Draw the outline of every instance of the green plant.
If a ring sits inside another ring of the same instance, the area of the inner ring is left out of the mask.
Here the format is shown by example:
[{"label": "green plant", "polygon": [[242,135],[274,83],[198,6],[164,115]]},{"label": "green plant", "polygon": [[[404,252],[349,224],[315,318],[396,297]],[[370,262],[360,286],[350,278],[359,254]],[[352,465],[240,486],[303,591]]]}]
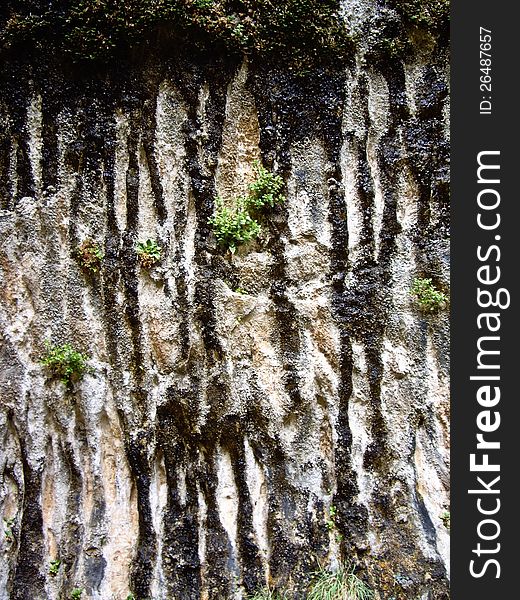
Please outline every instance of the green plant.
[{"label": "green plant", "polygon": [[450,517],[451,519],[450,511],[446,510],[441,514],[440,518],[448,531],[450,530]]},{"label": "green plant", "polygon": [[335,520],[334,520],[337,514],[337,508],[333,505],[332,504],[329,508],[329,518],[326,522],[326,525],[329,530],[333,530],[335,526]]},{"label": "green plant", "polygon": [[445,307],[448,299],[444,293],[436,289],[430,278],[415,278],[412,287],[410,291],[411,295],[415,297],[417,302],[423,310],[432,312]]},{"label": "green plant", "polygon": [[126,600],[135,600],[135,596],[131,593],[127,596]]},{"label": "green plant", "polygon": [[243,295],[247,294],[247,291],[244,289],[240,287],[238,287],[233,291],[238,294]]},{"label": "green plant", "polygon": [[41,358],[40,362],[50,370],[52,375],[59,376],[61,381],[69,388],[73,381],[81,379],[84,374],[93,371],[88,365],[89,356],[76,351],[71,345],[67,343],[59,346],[52,346],[50,342],[46,340],[45,344],[47,351],[45,355]]},{"label": "green plant", "polygon": [[234,253],[238,246],[257,237],[261,230],[260,224],[256,218],[262,210],[273,207],[285,201],[285,197],[282,193],[284,183],[282,178],[271,173],[262,166],[259,162],[255,160],[254,167],[256,177],[255,181],[248,186],[248,195],[235,199],[232,206],[226,206],[223,198],[217,197],[215,201],[216,208],[214,214],[209,220],[219,244]]},{"label": "green plant", "polygon": [[84,591],[84,588],[74,588],[71,592],[71,597],[70,595],[71,600],[80,600],[81,597]]},{"label": "green plant", "polygon": [[15,50],[21,47],[31,47],[40,52],[57,52],[78,61],[106,59],[117,55],[119,51],[143,46],[159,27],[169,30],[184,43],[192,48],[212,46],[236,52],[258,55],[274,54],[285,60],[316,62],[344,57],[351,48],[351,41],[340,13],[340,0],[286,0],[281,4],[276,0],[252,0],[236,2],[209,0],[140,0],[136,2],[121,0],[68,0],[57,2],[11,2],[5,17],[0,22],[0,50]]},{"label": "green plant", "polygon": [[354,572],[354,567],[351,565],[340,565],[336,571],[329,571],[321,569],[314,574],[314,579],[311,585],[307,600],[371,600],[375,597],[372,591]]},{"label": "green plant", "polygon": [[147,239],[146,242],[141,242],[137,243],[136,247],[136,251],[140,261],[143,267],[148,269],[161,260],[162,248],[158,245],[156,241],[151,239]]},{"label": "green plant", "polygon": [[79,263],[82,268],[96,274],[100,270],[103,257],[99,244],[90,239],[86,238],[75,251],[75,255]]},{"label": "green plant", "polygon": [[54,576],[58,574],[61,563],[60,559],[55,559],[50,562],[49,571],[49,575]]},{"label": "green plant", "polygon": [[13,528],[15,523],[15,519],[14,518],[10,518],[8,519],[4,519],[4,536],[6,540],[6,541],[10,542],[14,541],[14,537]]},{"label": "green plant", "polygon": [[237,246],[247,242],[257,237],[261,229],[259,223],[250,216],[244,198],[239,198],[232,208],[225,207],[223,199],[217,197],[216,202],[216,212],[208,222],[213,226],[213,230],[219,244],[227,249],[232,253],[236,252]]},{"label": "green plant", "polygon": [[281,177],[270,172],[266,169],[256,160],[254,166],[256,177],[255,181],[249,185],[249,194],[247,197],[247,206],[255,210],[259,210],[267,206],[272,208],[277,204],[283,203],[286,199],[282,192],[285,183]]},{"label": "green plant", "polygon": [[449,22],[450,14],[450,0],[390,0],[390,5],[394,6],[406,23],[434,31],[438,29]]}]

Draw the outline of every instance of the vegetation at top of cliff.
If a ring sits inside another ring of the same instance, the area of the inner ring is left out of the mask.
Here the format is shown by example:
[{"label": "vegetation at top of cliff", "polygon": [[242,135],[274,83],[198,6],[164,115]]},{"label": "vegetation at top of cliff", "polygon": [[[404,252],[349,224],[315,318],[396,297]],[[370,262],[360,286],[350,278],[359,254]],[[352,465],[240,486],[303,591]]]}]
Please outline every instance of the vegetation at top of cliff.
[{"label": "vegetation at top of cliff", "polygon": [[448,25],[450,14],[450,0],[389,0],[389,5],[393,7],[402,18],[406,25],[410,25],[429,30],[432,33],[437,33]]},{"label": "vegetation at top of cliff", "polygon": [[222,45],[230,50],[251,54],[278,54],[285,59],[290,57],[308,60],[321,59],[327,54],[334,56],[345,54],[351,44],[344,22],[339,16],[340,0],[67,0],[4,0],[0,13],[0,50],[25,48],[62,53],[75,61],[105,59],[120,51],[127,51],[152,40],[154,35],[171,36],[181,42],[203,45],[208,42]]},{"label": "vegetation at top of cliff", "polygon": [[387,0],[369,17],[365,30],[365,40],[370,61],[384,61],[389,58],[402,60],[417,53],[422,48],[432,48],[432,43],[446,43],[449,34],[450,6],[449,0]]}]

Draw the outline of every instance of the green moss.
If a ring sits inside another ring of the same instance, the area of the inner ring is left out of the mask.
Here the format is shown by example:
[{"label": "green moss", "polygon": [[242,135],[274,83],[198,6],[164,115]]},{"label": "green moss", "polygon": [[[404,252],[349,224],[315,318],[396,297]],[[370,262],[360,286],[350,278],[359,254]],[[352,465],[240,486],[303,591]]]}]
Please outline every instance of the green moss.
[{"label": "green moss", "polygon": [[41,50],[50,46],[75,60],[107,58],[117,51],[131,48],[149,41],[161,29],[185,42],[212,43],[222,44],[229,49],[250,54],[283,53],[284,57],[315,59],[329,52],[333,57],[349,48],[349,39],[343,21],[338,17],[339,0],[190,0],[58,0],[42,3],[23,3],[7,0],[7,16],[0,24],[0,45],[4,48],[30,45]]},{"label": "green moss", "polygon": [[435,33],[447,25],[450,15],[450,0],[390,0],[389,4],[400,14],[406,24],[429,30],[431,33]]}]

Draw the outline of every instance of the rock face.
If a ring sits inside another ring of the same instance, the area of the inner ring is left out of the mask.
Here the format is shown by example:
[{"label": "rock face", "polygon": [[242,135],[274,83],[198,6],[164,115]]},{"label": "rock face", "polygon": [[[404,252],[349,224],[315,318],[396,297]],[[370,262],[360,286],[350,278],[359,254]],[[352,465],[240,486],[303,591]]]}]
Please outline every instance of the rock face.
[{"label": "rock face", "polygon": [[[75,587],[91,599],[192,600],[240,599],[268,584],[304,599],[312,572],[352,559],[379,599],[447,599],[449,532],[442,517],[449,506],[448,311],[422,313],[409,292],[415,277],[431,277],[439,288],[448,291],[448,231],[447,48],[425,44],[424,52],[407,60],[363,61],[361,52],[348,63],[302,72],[218,56],[145,60],[123,71],[84,76],[17,64],[3,81],[0,105],[0,232],[1,322],[0,375],[0,511],[5,523],[0,548],[0,599],[67,599]],[[285,179],[287,201],[264,218],[262,236],[231,255],[218,246],[209,223],[217,194],[229,199],[248,189],[256,158]],[[68,388],[41,364],[46,342],[68,344],[90,356],[91,372]],[[74,252],[85,239],[97,240],[104,256],[98,273],[82,269]],[[163,249],[162,260],[148,271],[138,262],[136,242],[154,238]],[[55,575],[49,572],[53,560],[61,560]]]}]

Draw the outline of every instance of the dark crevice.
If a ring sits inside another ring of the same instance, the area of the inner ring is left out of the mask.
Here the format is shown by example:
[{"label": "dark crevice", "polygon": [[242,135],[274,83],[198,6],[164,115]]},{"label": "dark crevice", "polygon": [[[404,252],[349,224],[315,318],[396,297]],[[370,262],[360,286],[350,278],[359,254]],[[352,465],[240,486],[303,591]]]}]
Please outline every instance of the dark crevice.
[{"label": "dark crevice", "polygon": [[11,592],[13,600],[32,600],[36,597],[43,597],[45,593],[44,586],[44,579],[40,570],[44,555],[43,532],[43,521],[40,500],[42,478],[41,473],[38,469],[34,468],[27,454],[27,447],[24,443],[20,443],[24,481],[24,489],[19,548]]}]

